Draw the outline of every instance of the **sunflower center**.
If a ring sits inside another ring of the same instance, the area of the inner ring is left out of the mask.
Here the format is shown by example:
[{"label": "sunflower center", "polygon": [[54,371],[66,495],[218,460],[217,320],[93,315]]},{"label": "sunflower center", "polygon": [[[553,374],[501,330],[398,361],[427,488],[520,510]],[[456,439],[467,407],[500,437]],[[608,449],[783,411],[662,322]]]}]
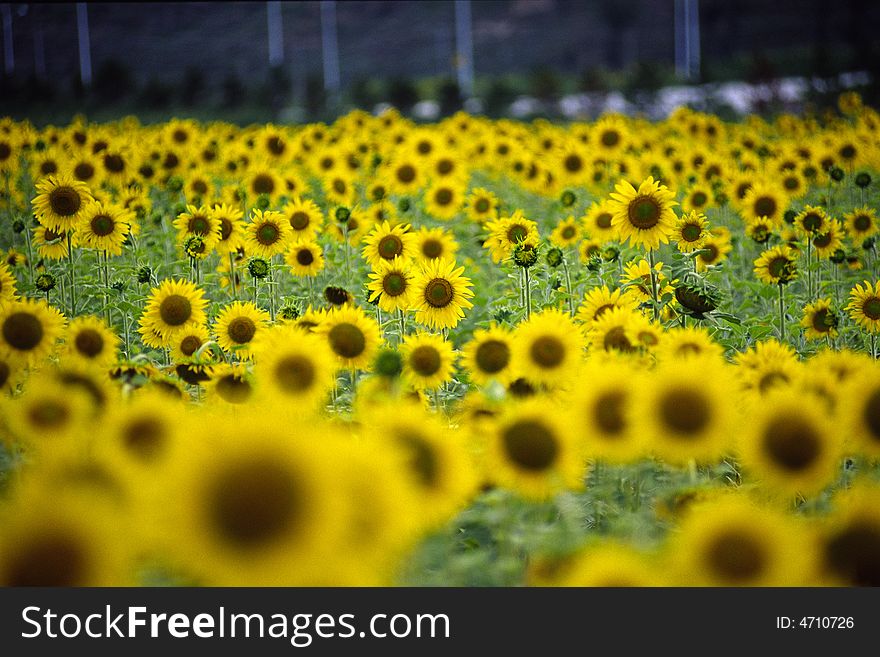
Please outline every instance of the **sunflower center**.
[{"label": "sunflower center", "polygon": [[863,418],[865,423],[872,435],[873,440],[880,442],[880,389],[876,389],[868,398],[863,410]]},{"label": "sunflower center", "polygon": [[396,175],[398,180],[402,183],[407,184],[412,183],[415,179],[416,175],[416,171],[414,167],[410,165],[406,164],[397,169]]},{"label": "sunflower center", "polygon": [[575,154],[570,154],[565,158],[564,163],[565,169],[570,173],[576,173],[582,170],[583,166],[583,160],[579,155]]},{"label": "sunflower center", "polygon": [[754,207],[755,215],[759,217],[764,216],[769,217],[773,217],[777,210],[777,203],[772,197],[762,196],[755,200]]},{"label": "sunflower center", "polygon": [[696,207],[702,207],[707,203],[708,199],[707,195],[703,192],[695,192],[691,198],[691,204]]},{"label": "sunflower center", "polygon": [[862,214],[858,214],[853,220],[852,224],[855,229],[860,232],[867,231],[871,226],[871,219],[868,215]]},{"label": "sunflower center", "polygon": [[300,211],[295,211],[289,218],[289,223],[294,230],[300,231],[304,230],[309,226],[310,218],[306,212]]},{"label": "sunflower center", "polygon": [[125,447],[137,457],[144,460],[150,460],[156,457],[161,452],[166,436],[165,425],[155,418],[143,417],[134,420],[125,426],[123,437]]},{"label": "sunflower center", "polygon": [[12,153],[12,149],[10,145],[3,140],[0,144],[0,162],[8,160]]},{"label": "sunflower center", "polygon": [[490,203],[488,199],[484,198],[479,198],[474,205],[477,212],[481,213],[485,213],[489,211],[490,207]]},{"label": "sunflower center", "polygon": [[443,252],[443,245],[439,240],[431,239],[423,241],[422,248],[422,252],[425,257],[429,259],[435,259],[441,256]]},{"label": "sunflower center", "polygon": [[636,198],[629,204],[628,211],[628,216],[631,224],[638,229],[643,230],[649,230],[658,224],[660,220],[661,209],[657,201],[650,197],[642,196]]},{"label": "sunflower center", "polygon": [[103,159],[104,165],[107,170],[113,173],[119,173],[123,171],[126,166],[122,157],[116,154],[106,154]]},{"label": "sunflower center", "polygon": [[453,161],[445,158],[438,161],[436,168],[437,172],[441,175],[447,175],[454,169],[454,165]]},{"label": "sunflower center", "polygon": [[770,371],[760,378],[758,387],[761,393],[765,393],[777,385],[782,385],[790,383],[790,379],[785,373],[776,371]]},{"label": "sunflower center", "polygon": [[208,497],[208,513],[216,531],[220,537],[239,549],[257,549],[281,538],[303,518],[302,491],[293,474],[272,458],[252,457],[246,461],[228,466],[217,478]]},{"label": "sunflower center", "polygon": [[617,438],[623,432],[626,426],[626,422],[623,411],[626,394],[620,390],[611,390],[600,395],[596,398],[593,408],[593,415],[595,422],[603,433]]},{"label": "sunflower center", "polygon": [[95,169],[90,163],[82,162],[75,166],[74,170],[74,174],[77,179],[83,181],[89,181],[95,174]]},{"label": "sunflower center", "polygon": [[226,218],[220,218],[220,231],[221,241],[225,241],[229,239],[233,231],[233,225],[231,221]]},{"label": "sunflower center", "polygon": [[507,367],[510,361],[510,349],[508,344],[500,340],[487,340],[478,346],[475,355],[475,361],[480,370],[488,374],[495,374],[501,371]]},{"label": "sunflower center", "polygon": [[237,344],[246,344],[252,340],[256,332],[257,327],[253,320],[248,317],[236,317],[228,324],[227,332],[230,338]]},{"label": "sunflower center", "polygon": [[252,181],[252,189],[256,195],[265,194],[271,194],[275,188],[274,180],[267,174],[257,174]]},{"label": "sunflower center", "polygon": [[54,429],[62,427],[70,418],[70,408],[56,400],[50,399],[46,399],[30,408],[28,414],[28,418],[33,425],[41,429]]},{"label": "sunflower center", "polygon": [[862,308],[864,315],[871,320],[880,320],[880,298],[876,297],[871,297],[864,301]]},{"label": "sunflower center", "polygon": [[68,587],[86,584],[87,556],[83,547],[74,537],[57,534],[29,537],[24,544],[18,544],[2,575],[3,584],[7,586],[37,586]]},{"label": "sunflower center", "polygon": [[682,238],[687,242],[694,242],[698,241],[702,234],[702,230],[700,226],[693,224],[686,224],[681,231]]},{"label": "sunflower center", "polygon": [[596,219],[596,224],[599,228],[606,229],[610,228],[612,223],[612,217],[610,213],[605,212],[598,215]]},{"label": "sunflower center", "polygon": [[36,316],[28,312],[16,312],[11,314],[4,320],[2,331],[4,341],[14,349],[21,351],[30,351],[40,344],[44,335],[44,329],[42,324]]},{"label": "sunflower center", "polygon": [[440,369],[442,362],[440,355],[437,349],[431,346],[423,345],[414,349],[410,355],[409,360],[410,367],[419,375],[427,377],[436,374]]},{"label": "sunflower center", "polygon": [[[207,218],[201,215],[193,215],[188,223],[188,232],[203,236],[208,234],[210,228],[210,224]],[[230,233],[231,231],[231,222],[230,224]]]},{"label": "sunflower center", "polygon": [[245,379],[233,374],[221,378],[217,381],[216,390],[217,394],[225,401],[232,404],[241,404],[246,402],[251,396],[253,389],[250,383]]},{"label": "sunflower center", "polygon": [[825,560],[832,571],[852,585],[880,587],[880,527],[866,520],[857,519],[830,537],[824,548]]},{"label": "sunflower center", "polygon": [[188,139],[189,135],[185,130],[177,128],[173,131],[172,136],[173,140],[178,143],[185,143]]},{"label": "sunflower center", "polygon": [[812,233],[818,231],[823,223],[822,217],[816,213],[807,213],[803,219],[803,227],[805,231]]},{"label": "sunflower center", "polygon": [[822,441],[815,428],[805,420],[793,416],[774,418],[763,431],[763,444],[765,451],[774,464],[791,473],[798,473],[809,469],[821,455],[822,449]]},{"label": "sunflower center", "polygon": [[812,325],[814,330],[821,333],[825,333],[831,330],[832,326],[829,322],[829,313],[828,309],[821,309],[813,314],[812,321]]},{"label": "sunflower center", "polygon": [[562,230],[561,234],[564,239],[572,239],[576,234],[576,229],[572,226],[567,226]]},{"label": "sunflower center", "polygon": [[537,473],[548,469],[555,463],[559,454],[559,447],[556,437],[549,428],[537,421],[525,419],[517,421],[505,429],[502,435],[503,446],[506,454],[517,467],[528,471]]},{"label": "sunflower center", "polygon": [[434,198],[435,202],[439,205],[444,206],[449,205],[452,201],[454,197],[452,191],[446,188],[441,188],[435,193]]},{"label": "sunflower center", "polygon": [[693,438],[703,431],[709,423],[711,418],[711,409],[707,399],[699,390],[692,388],[680,388],[667,391],[659,399],[659,411],[664,424],[674,432],[688,438]]},{"label": "sunflower center", "polygon": [[102,353],[104,346],[104,340],[100,332],[94,329],[87,328],[78,332],[75,338],[74,342],[77,352],[89,358],[93,358]]},{"label": "sunflower center", "polygon": [[848,160],[854,158],[856,151],[856,147],[850,144],[846,144],[839,151],[839,153],[843,159],[847,159]]},{"label": "sunflower center", "polygon": [[769,273],[772,277],[781,279],[785,274],[786,269],[789,263],[788,259],[784,257],[778,257],[771,260],[768,264],[767,268]]},{"label": "sunflower center", "polygon": [[347,185],[345,181],[340,178],[335,178],[332,184],[333,190],[338,194],[345,194],[347,190]]},{"label": "sunflower center", "polygon": [[434,487],[439,479],[440,471],[440,465],[436,452],[430,443],[422,437],[415,433],[405,433],[398,437],[398,441],[410,454],[409,464],[421,484],[428,488]]},{"label": "sunflower center", "polygon": [[275,155],[279,156],[283,154],[286,148],[285,142],[277,136],[272,136],[267,139],[266,144],[269,151]]},{"label": "sunflower center", "polygon": [[397,272],[393,272],[388,274],[384,277],[382,282],[383,292],[389,296],[395,297],[404,293],[407,287],[405,276]]},{"label": "sunflower center", "polygon": [[297,251],[296,256],[296,260],[299,265],[306,267],[310,265],[314,262],[314,256],[311,251],[307,248]]},{"label": "sunflower center", "polygon": [[767,557],[764,550],[756,542],[752,536],[735,530],[727,530],[712,540],[707,547],[706,559],[712,571],[726,581],[739,581],[746,582],[759,577],[766,567]]},{"label": "sunflower center", "polygon": [[615,349],[619,351],[629,353],[637,350],[632,344],[626,334],[624,327],[616,326],[607,331],[603,339],[603,345],[606,350],[610,350]]},{"label": "sunflower center", "polygon": [[334,352],[338,355],[344,358],[351,359],[355,358],[362,354],[366,347],[366,339],[364,333],[356,325],[348,323],[341,323],[332,327],[328,334],[330,344]]},{"label": "sunflower center", "polygon": [[512,243],[517,243],[525,240],[528,235],[528,229],[521,225],[515,225],[508,230],[507,235],[508,240]]},{"label": "sunflower center", "polygon": [[424,298],[427,303],[434,308],[443,308],[449,305],[454,299],[454,290],[452,285],[446,278],[434,278],[426,285],[424,293]]},{"label": "sunflower center", "polygon": [[49,203],[52,210],[55,214],[64,217],[69,217],[74,215],[79,211],[82,204],[82,199],[77,191],[69,186],[60,186],[49,193]]},{"label": "sunflower center", "polygon": [[607,130],[602,133],[600,139],[601,143],[605,146],[610,148],[616,146],[620,141],[620,134],[615,130]]},{"label": "sunflower center", "polygon": [[187,358],[197,351],[202,344],[202,342],[200,338],[194,335],[187,335],[180,343],[180,350]]},{"label": "sunflower center", "polygon": [[207,194],[208,190],[208,186],[203,180],[197,180],[192,184],[192,188],[198,195],[203,196]]},{"label": "sunflower center", "polygon": [[563,343],[556,336],[539,336],[532,344],[530,348],[530,357],[534,363],[543,368],[550,369],[558,367],[564,360],[566,351]]},{"label": "sunflower center", "polygon": [[94,234],[99,237],[105,237],[113,233],[115,226],[114,220],[109,216],[104,214],[100,214],[91,219],[90,224],[91,229]]},{"label": "sunflower center", "polygon": [[280,231],[274,224],[268,223],[264,223],[257,229],[256,233],[257,241],[264,246],[269,246],[277,242],[280,237]]},{"label": "sunflower center", "polygon": [[784,178],[783,184],[787,191],[792,191],[797,190],[800,186],[799,179],[795,176],[788,176]]},{"label": "sunflower center", "polygon": [[378,244],[378,253],[383,259],[390,260],[402,254],[404,246],[402,241],[397,235],[391,234],[383,237]]},{"label": "sunflower center", "polygon": [[280,359],[275,366],[274,371],[275,380],[283,390],[296,393],[310,389],[316,378],[316,372],[312,361],[305,357],[296,355],[292,355]]},{"label": "sunflower center", "polygon": [[520,377],[509,384],[508,391],[514,398],[525,398],[533,396],[537,393],[536,389],[524,378]]},{"label": "sunflower center", "polygon": [[189,299],[179,294],[172,294],[162,301],[160,305],[159,312],[160,317],[164,323],[170,326],[180,326],[187,322],[192,316],[192,308]]}]

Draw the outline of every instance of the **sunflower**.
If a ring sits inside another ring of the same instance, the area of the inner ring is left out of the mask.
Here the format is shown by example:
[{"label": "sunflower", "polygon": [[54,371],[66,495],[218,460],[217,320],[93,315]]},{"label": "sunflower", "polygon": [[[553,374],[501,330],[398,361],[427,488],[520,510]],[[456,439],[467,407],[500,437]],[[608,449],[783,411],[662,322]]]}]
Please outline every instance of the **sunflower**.
[{"label": "sunflower", "polygon": [[808,185],[806,177],[801,171],[795,170],[787,170],[780,173],[780,183],[781,187],[790,198],[800,198],[808,191]]},{"label": "sunflower", "polygon": [[240,407],[252,401],[255,396],[255,380],[248,371],[244,363],[222,363],[213,367],[211,380],[206,383],[206,399],[209,403],[223,407]]},{"label": "sunflower", "polygon": [[451,233],[441,228],[433,228],[421,227],[414,235],[414,249],[417,259],[422,263],[437,259],[454,258],[458,249],[458,245]]},{"label": "sunflower", "polygon": [[336,357],[339,367],[358,369],[368,369],[382,340],[381,331],[375,320],[367,316],[360,307],[347,305],[332,308],[324,318],[321,324],[314,331],[322,335]]},{"label": "sunflower", "polygon": [[731,240],[728,232],[720,230],[721,226],[709,232],[704,241],[699,254],[696,259],[697,271],[704,272],[710,267],[718,265],[724,261],[732,250]]},{"label": "sunflower", "polygon": [[607,311],[613,308],[627,308],[635,311],[639,302],[634,296],[619,288],[613,291],[604,286],[591,288],[585,292],[584,298],[578,308],[576,316],[578,320],[588,325]]},{"label": "sunflower", "polygon": [[817,235],[823,234],[827,231],[830,218],[823,208],[807,205],[803,210],[794,217],[794,222],[797,229],[803,234],[809,237]]},{"label": "sunflower", "polygon": [[264,211],[256,209],[252,211],[251,221],[247,224],[245,238],[245,248],[249,254],[270,259],[275,255],[286,251],[292,238],[292,229],[282,213],[268,210]]},{"label": "sunflower", "polygon": [[480,224],[484,224],[496,218],[499,205],[499,201],[495,194],[481,187],[477,187],[472,189],[467,198],[465,207],[468,218]]},{"label": "sunflower", "polygon": [[493,262],[499,263],[509,258],[518,244],[525,243],[536,245],[539,240],[539,235],[536,222],[525,218],[520,210],[516,210],[512,215],[489,222],[486,226],[488,237],[484,243],[484,247],[490,250]]},{"label": "sunflower", "polygon": [[282,213],[287,219],[296,238],[304,240],[314,239],[323,228],[324,216],[319,206],[313,200],[294,197],[282,208]]},{"label": "sunflower", "polygon": [[880,499],[880,489],[875,485],[862,484],[837,496],[834,502],[836,509],[821,530],[819,537],[819,566],[827,584],[843,587],[880,587]]},{"label": "sunflower", "polygon": [[0,262],[0,305],[8,301],[12,301],[18,296],[16,288],[16,279],[8,265],[4,262]]},{"label": "sunflower", "polygon": [[36,183],[37,196],[33,200],[32,204],[36,215],[41,224],[51,228],[57,232],[65,233],[74,229],[82,214],[93,199],[92,195],[87,185],[71,177],[63,175],[45,177]]},{"label": "sunflower", "polygon": [[64,445],[78,439],[86,429],[91,405],[87,395],[84,391],[64,386],[48,373],[41,373],[28,378],[24,393],[13,400],[9,399],[4,400],[4,419],[8,425],[10,437],[14,437],[17,442],[44,453],[53,453],[64,448]]},{"label": "sunflower", "polygon": [[370,293],[369,302],[376,302],[379,308],[386,312],[400,311],[405,312],[410,309],[414,278],[409,262],[398,257],[391,261],[381,260],[369,274],[370,281],[367,286]]},{"label": "sunflower", "polygon": [[840,396],[840,407],[837,414],[838,419],[842,420],[847,432],[857,450],[871,458],[880,457],[880,375],[872,362],[847,381]]},{"label": "sunflower", "polygon": [[479,329],[475,331],[471,339],[464,347],[462,351],[462,367],[469,372],[471,380],[478,385],[486,386],[492,381],[496,381],[503,385],[507,385],[514,376],[512,366],[513,336],[510,331],[493,323],[488,329]]},{"label": "sunflower", "polygon": [[410,260],[415,254],[414,236],[410,229],[409,224],[399,224],[392,227],[387,221],[375,226],[364,239],[364,246],[362,252],[365,259],[373,268],[382,261],[389,261],[400,258],[406,261]]},{"label": "sunflower", "polygon": [[0,355],[14,362],[34,366],[44,360],[52,351],[64,328],[65,318],[59,311],[42,300],[26,299],[17,299],[0,304]]},{"label": "sunflower", "polygon": [[699,326],[697,327],[675,327],[667,330],[655,353],[661,362],[673,360],[680,361],[696,357],[720,360],[724,357],[724,347],[714,341],[706,328]]},{"label": "sunflower", "polygon": [[880,332],[880,280],[873,283],[866,280],[860,284],[856,284],[849,293],[850,300],[846,308],[852,320],[871,334]]},{"label": "sunflower", "polygon": [[172,359],[176,362],[181,362],[193,358],[202,347],[212,339],[207,328],[202,324],[188,324],[171,332],[167,341],[168,345],[171,350]]},{"label": "sunflower", "polygon": [[354,177],[350,174],[341,170],[332,173],[322,179],[324,192],[329,203],[337,205],[344,205],[349,206],[353,204],[356,198],[356,189],[354,183]]},{"label": "sunflower", "polygon": [[517,327],[513,340],[513,362],[517,372],[534,384],[557,387],[572,379],[581,366],[584,346],[582,335],[568,314],[552,308],[533,315]]},{"label": "sunflower", "polygon": [[456,354],[451,344],[441,336],[423,332],[419,332],[405,337],[400,347],[400,351],[403,358],[403,375],[414,387],[422,389],[435,389],[453,378]]},{"label": "sunflower", "polygon": [[75,236],[77,244],[114,255],[122,255],[122,246],[130,231],[131,225],[135,220],[134,213],[121,207],[112,205],[106,205],[99,202],[89,203],[77,223]]},{"label": "sunflower", "polygon": [[285,255],[285,262],[289,265],[294,276],[301,277],[315,277],[324,269],[325,263],[323,255],[323,249],[317,241],[311,240],[295,240]]},{"label": "sunflower", "polygon": [[583,488],[586,462],[582,455],[583,447],[568,425],[567,416],[559,409],[549,408],[545,399],[530,399],[507,407],[497,420],[494,429],[488,436],[487,457],[489,470],[498,484],[531,499],[545,499],[565,490],[578,490]]},{"label": "sunflower", "polygon": [[222,309],[215,320],[214,331],[218,345],[226,352],[243,359],[249,359],[252,355],[252,343],[256,336],[266,329],[269,321],[269,314],[257,307],[253,303],[235,301]]},{"label": "sunflower", "polygon": [[663,585],[663,579],[652,559],[647,555],[626,544],[609,541],[591,545],[564,559],[544,559],[530,565],[527,574],[527,582],[533,586],[618,588],[623,587],[654,587]]},{"label": "sunflower", "polygon": [[656,182],[650,176],[636,189],[627,181],[619,181],[611,195],[612,226],[618,230],[622,241],[628,239],[633,246],[643,246],[649,250],[656,250],[661,243],[667,243],[673,232],[676,216],[672,208],[676,203],[672,194],[666,187]]},{"label": "sunflower", "polygon": [[580,225],[572,215],[558,223],[552,232],[549,238],[551,243],[561,248],[576,244],[581,238],[581,229]]},{"label": "sunflower", "polygon": [[797,277],[797,260],[795,252],[789,246],[777,246],[763,252],[754,262],[754,274],[761,281],[768,284],[787,284]]},{"label": "sunflower", "polygon": [[[649,301],[653,298],[652,289],[651,265],[647,259],[641,258],[625,265],[623,275],[621,279],[626,293],[630,294],[640,303]],[[665,293],[673,291],[663,271],[663,263],[659,262],[654,265],[654,275],[658,291],[658,297],[662,297]]]},{"label": "sunflower", "polygon": [[140,319],[140,331],[147,344],[159,346],[168,346],[171,333],[176,330],[204,324],[206,320],[205,308],[208,303],[203,291],[191,282],[180,279],[166,279],[157,288],[153,288]]},{"label": "sunflower", "polygon": [[611,158],[618,157],[626,151],[630,143],[630,133],[624,120],[619,115],[609,115],[601,117],[593,126],[590,137],[590,144],[605,157]]},{"label": "sunflower", "polygon": [[582,221],[586,232],[593,238],[603,243],[619,239],[619,232],[617,228],[613,226],[613,205],[611,201],[606,199],[600,202],[593,203],[586,213]]},{"label": "sunflower", "polygon": [[203,240],[204,253],[210,253],[221,240],[221,220],[207,205],[200,206],[186,205],[186,211],[179,214],[172,224],[177,230],[177,242],[182,245],[190,236],[197,236]]},{"label": "sunflower", "polygon": [[762,181],[754,181],[752,185],[748,190],[740,203],[742,215],[746,221],[752,221],[762,217],[767,217],[776,227],[781,225],[783,215],[789,203],[787,195],[775,185]]},{"label": "sunflower", "polygon": [[859,243],[874,235],[880,230],[880,226],[875,210],[866,206],[862,206],[855,209],[851,212],[843,215],[846,230],[853,242]]},{"label": "sunflower", "polygon": [[745,222],[745,234],[757,244],[764,244],[768,242],[773,234],[774,228],[773,223],[767,217],[763,217]]},{"label": "sunflower", "polygon": [[838,316],[832,308],[831,298],[823,298],[805,306],[800,324],[805,330],[805,337],[810,340],[818,340],[837,337],[839,320]]},{"label": "sunflower", "polygon": [[[214,247],[219,254],[234,254],[244,243],[244,224],[242,220],[243,212],[235,207],[224,204],[214,204],[208,212],[208,221],[218,225],[218,231],[219,239]],[[204,235],[199,235],[204,239]]]},{"label": "sunflower", "polygon": [[827,224],[824,232],[813,235],[809,238],[815,251],[817,259],[825,259],[829,258],[836,252],[841,249],[843,241],[843,230],[839,221],[831,218]]},{"label": "sunflower", "polygon": [[424,174],[415,160],[401,155],[387,165],[385,173],[389,190],[398,195],[404,195],[413,194],[423,187],[424,183]]},{"label": "sunflower", "polygon": [[590,265],[595,259],[603,257],[602,243],[597,240],[591,239],[583,239],[577,247],[578,255],[580,262]]},{"label": "sunflower", "polygon": [[775,490],[788,495],[817,493],[833,482],[838,470],[842,437],[834,429],[822,406],[805,400],[803,393],[790,389],[770,391],[749,413],[749,421],[743,428],[738,447],[744,469],[770,490]]},{"label": "sunflower", "polygon": [[431,260],[422,265],[422,270],[414,277],[412,301],[416,314],[416,321],[431,328],[454,328],[465,315],[464,311],[474,306],[469,300],[474,295],[470,278],[462,276],[465,267],[456,267],[455,261],[449,258]]},{"label": "sunflower", "polygon": [[117,358],[117,351],[120,340],[116,334],[99,318],[89,315],[84,315],[75,318],[68,326],[65,335],[65,359],[71,359],[91,364],[96,364],[106,368],[114,364]]},{"label": "sunflower", "polygon": [[692,211],[687,214],[681,216],[676,222],[674,233],[672,239],[676,242],[676,246],[679,251],[683,253],[690,253],[702,249],[704,243],[709,234],[708,227],[708,222],[706,216],[700,212]]},{"label": "sunflower", "polygon": [[809,551],[804,549],[808,538],[798,523],[788,516],[756,505],[742,496],[730,494],[715,500],[701,503],[691,510],[683,520],[677,536],[669,548],[675,579],[678,585],[693,586],[735,587],[752,586],[803,586],[810,582],[813,565]]},{"label": "sunflower", "polygon": [[252,205],[259,196],[266,196],[273,205],[285,191],[285,183],[270,165],[260,162],[254,162],[249,165],[243,176],[244,187]]},{"label": "sunflower", "polygon": [[688,213],[694,212],[699,213],[703,213],[714,205],[714,196],[710,187],[702,183],[697,183],[688,189],[682,201],[681,206],[683,212]]},{"label": "sunflower", "polygon": [[254,345],[255,359],[254,376],[260,387],[271,398],[282,400],[282,404],[295,404],[299,407],[313,408],[328,395],[335,382],[335,359],[327,341],[321,336],[312,334],[295,324],[272,326],[261,333]]},{"label": "sunflower", "polygon": [[587,335],[589,339],[591,351],[595,353],[614,352],[629,354],[637,352],[639,343],[632,330],[633,322],[638,315],[637,311],[624,307],[612,307],[594,319],[588,329]]}]

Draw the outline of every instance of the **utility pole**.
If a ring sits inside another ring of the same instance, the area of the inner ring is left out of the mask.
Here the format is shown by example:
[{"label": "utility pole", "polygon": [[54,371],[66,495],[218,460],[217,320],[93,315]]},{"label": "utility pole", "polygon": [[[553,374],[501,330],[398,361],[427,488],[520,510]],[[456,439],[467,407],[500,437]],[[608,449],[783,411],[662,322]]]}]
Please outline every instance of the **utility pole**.
[{"label": "utility pole", "polygon": [[336,105],[340,89],[340,67],[337,35],[336,0],[321,0],[320,7],[323,71],[324,88],[331,106]]},{"label": "utility pole", "polygon": [[2,8],[3,40],[4,46],[4,72],[6,76],[12,76],[15,70],[13,40],[12,19],[11,3],[3,3]]},{"label": "utility pole", "polygon": [[86,87],[91,86],[92,80],[92,75],[89,28],[88,20],[87,3],[77,3],[76,7],[77,13],[77,27],[79,52],[80,72],[82,84]]},{"label": "utility pole", "polygon": [[463,98],[472,98],[474,94],[474,74],[471,5],[470,0],[455,0],[454,4],[455,12],[456,40],[456,63],[457,81]]},{"label": "utility pole", "polygon": [[675,67],[677,75],[688,80],[694,80],[699,78],[701,65],[700,46],[699,13],[698,0],[675,0],[674,10],[675,50]]},{"label": "utility pole", "polygon": [[281,12],[281,3],[277,1],[266,1],[267,15],[268,45],[268,59],[270,67],[274,68],[279,66],[283,63],[284,57],[283,32],[283,26]]}]

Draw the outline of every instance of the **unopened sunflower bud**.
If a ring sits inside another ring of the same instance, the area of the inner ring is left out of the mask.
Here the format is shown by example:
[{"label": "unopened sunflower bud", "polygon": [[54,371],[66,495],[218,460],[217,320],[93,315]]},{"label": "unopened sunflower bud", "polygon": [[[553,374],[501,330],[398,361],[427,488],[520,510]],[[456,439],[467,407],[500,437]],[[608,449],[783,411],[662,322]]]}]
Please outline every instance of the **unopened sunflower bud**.
[{"label": "unopened sunflower bud", "polygon": [[863,189],[868,187],[871,183],[872,180],[870,175],[866,172],[859,172],[855,177],[854,181],[857,186]]},{"label": "unopened sunflower bud", "polygon": [[138,283],[145,284],[151,282],[153,273],[151,268],[148,266],[141,266],[137,271],[136,276]]},{"label": "unopened sunflower bud", "polygon": [[37,276],[35,283],[36,288],[42,292],[47,293],[56,287],[56,279],[51,273],[44,273]]},{"label": "unopened sunflower bud", "polygon": [[262,279],[268,276],[270,268],[269,263],[264,259],[260,257],[252,257],[249,261],[247,267],[248,271],[253,278],[258,279]]},{"label": "unopened sunflower bud", "polygon": [[845,176],[845,173],[843,169],[837,166],[832,166],[829,172],[830,177],[835,181],[839,182],[843,180]]},{"label": "unopened sunflower bud", "polygon": [[263,193],[258,196],[255,202],[255,208],[261,210],[265,210],[269,208],[270,204],[270,199],[267,194]]},{"label": "unopened sunflower bud", "polygon": [[560,197],[560,202],[562,206],[567,208],[573,206],[577,201],[577,196],[573,191],[569,190],[564,190]]},{"label": "unopened sunflower bud", "polygon": [[548,250],[546,254],[546,260],[548,265],[553,268],[559,267],[563,263],[564,259],[564,254],[561,248],[555,247]]},{"label": "unopened sunflower bud", "polygon": [[515,246],[513,252],[513,260],[516,265],[523,268],[529,268],[535,265],[538,260],[538,250],[533,245],[526,243],[520,243]]}]

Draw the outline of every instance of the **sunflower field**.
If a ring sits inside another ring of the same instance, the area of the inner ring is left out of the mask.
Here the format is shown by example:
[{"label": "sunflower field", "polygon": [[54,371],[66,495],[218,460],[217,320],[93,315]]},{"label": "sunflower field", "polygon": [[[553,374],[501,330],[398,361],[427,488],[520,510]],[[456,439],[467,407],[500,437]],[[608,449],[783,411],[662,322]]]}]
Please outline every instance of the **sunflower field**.
[{"label": "sunflower field", "polygon": [[329,124],[239,126],[187,120],[144,126],[134,117],[99,125],[78,117],[67,127],[0,119],[0,582],[7,586],[231,585],[354,586],[860,586],[880,584],[880,289],[877,247],[880,162],[880,114],[847,92],[834,113],[727,121],[683,108],[659,122],[615,115],[567,124],[498,120],[458,113],[435,124],[417,124],[391,109],[377,116],[355,110]]}]

